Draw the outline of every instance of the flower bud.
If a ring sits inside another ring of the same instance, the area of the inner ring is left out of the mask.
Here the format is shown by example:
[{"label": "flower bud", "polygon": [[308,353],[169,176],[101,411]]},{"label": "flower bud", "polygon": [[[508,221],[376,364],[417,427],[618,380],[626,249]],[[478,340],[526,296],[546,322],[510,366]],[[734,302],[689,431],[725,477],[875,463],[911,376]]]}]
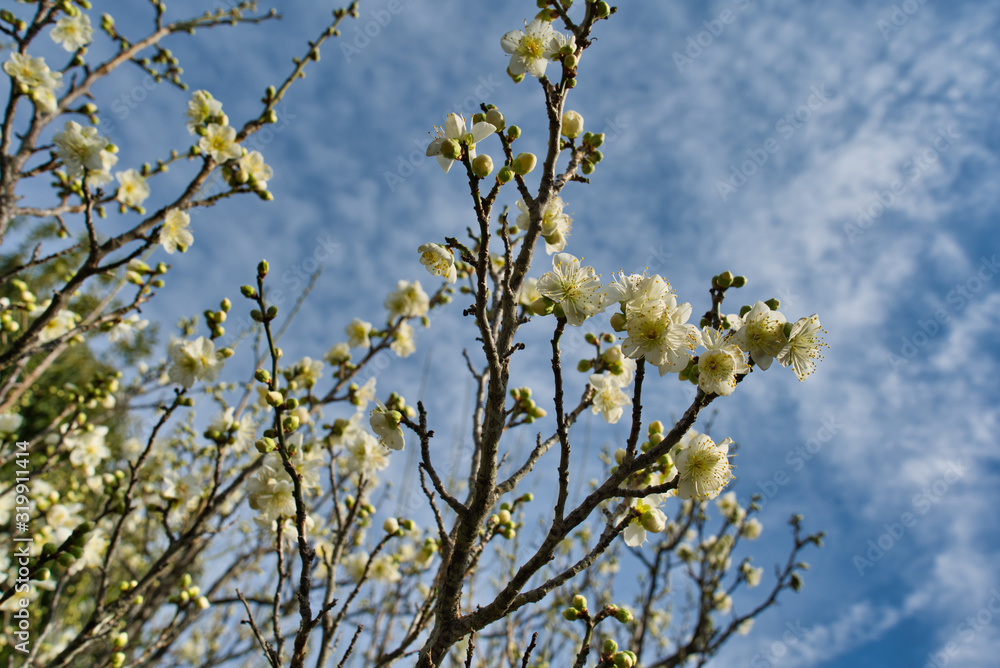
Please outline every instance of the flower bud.
[{"label": "flower bud", "polygon": [[640,523],[644,529],[652,533],[659,533],[663,531],[665,527],[665,521],[662,513],[658,512],[647,511],[640,516]]},{"label": "flower bud", "polygon": [[536,165],[537,159],[535,155],[531,153],[520,153],[514,160],[512,166],[515,173],[522,176],[526,175],[532,171]]},{"label": "flower bud", "polygon": [[568,54],[563,58],[563,62],[564,66],[568,69],[573,69],[577,67],[578,63],[578,59],[575,54]]},{"label": "flower bud", "polygon": [[514,173],[512,169],[508,166],[503,166],[499,171],[497,175],[497,180],[502,184],[506,183],[513,179]]},{"label": "flower bud", "polygon": [[602,647],[602,654],[608,655],[609,654],[615,654],[618,650],[618,646],[617,642],[613,639],[608,639],[604,640]]},{"label": "flower bud", "polygon": [[772,298],[764,302],[771,310],[775,311],[780,308],[780,302],[777,298]]},{"label": "flower bud", "polygon": [[555,302],[544,296],[537,299],[531,304],[530,309],[534,314],[541,316],[548,315],[554,312]]},{"label": "flower bud", "polygon": [[252,286],[248,285],[243,285],[240,289],[242,295],[249,299],[254,299],[257,297],[257,293],[256,289]]},{"label": "flower bud", "polygon": [[617,332],[625,331],[626,327],[626,320],[625,315],[619,312],[614,314],[613,314],[610,320],[611,327]]},{"label": "flower bud", "polygon": [[572,139],[577,137],[583,132],[584,120],[582,116],[576,111],[571,110],[565,112],[562,117],[562,123],[561,134],[566,137]]},{"label": "flower bud", "polygon": [[610,14],[610,7],[607,2],[603,0],[600,0],[594,4],[594,12],[596,16],[600,19],[606,19]]},{"label": "flower bud", "polygon": [[511,515],[509,510],[503,509],[498,512],[497,515],[499,523],[505,525],[511,523]]},{"label": "flower bud", "polygon": [[257,270],[258,276],[263,279],[268,274],[269,268],[269,263],[265,260],[261,260],[258,265]]},{"label": "flower bud", "polygon": [[565,609],[562,614],[565,619],[569,621],[576,621],[578,618],[578,611],[574,608],[570,607]]},{"label": "flower bud", "polygon": [[508,130],[508,140],[513,141],[519,138],[521,134],[521,130],[520,130],[519,126],[513,125]]},{"label": "flower bud", "polygon": [[505,127],[505,119],[502,113],[496,108],[490,108],[485,115],[485,120],[492,125],[499,131]]},{"label": "flower bud", "polygon": [[572,602],[573,607],[578,611],[582,612],[588,610],[588,602],[586,598],[582,595],[578,594],[573,597]]},{"label": "flower bud", "polygon": [[269,405],[273,407],[277,407],[283,404],[284,398],[280,392],[276,391],[269,391],[265,397],[266,401]]},{"label": "flower bud", "polygon": [[631,622],[633,618],[631,611],[623,607],[619,607],[616,613],[615,617],[617,621],[623,624]]},{"label": "flower bud", "polygon": [[734,276],[732,283],[732,287],[736,288],[740,288],[745,286],[747,281],[746,277],[741,275],[736,275],[738,276]]},{"label": "flower bud", "polygon": [[115,638],[113,642],[114,647],[120,649],[125,647],[128,643],[128,634],[125,632],[120,632]]},{"label": "flower bud", "polygon": [[731,286],[734,278],[732,273],[727,270],[721,274],[716,277],[716,281],[719,287],[725,289]]},{"label": "flower bud", "polygon": [[480,178],[486,178],[493,170],[493,159],[488,155],[484,154],[476,157],[472,162],[472,168],[474,173]]},{"label": "flower bud", "polygon": [[461,146],[457,140],[453,139],[446,139],[441,145],[441,155],[448,159],[457,160],[461,156],[462,150]]},{"label": "flower bud", "polygon": [[254,375],[255,379],[260,382],[266,384],[270,382],[270,374],[267,370],[262,368],[258,368]]},{"label": "flower bud", "polygon": [[398,520],[394,517],[389,517],[384,521],[383,526],[383,530],[388,534],[394,534],[399,531],[400,527]]},{"label": "flower bud", "polygon": [[615,668],[633,668],[634,662],[629,654],[625,652],[620,652],[615,654],[613,660]]}]

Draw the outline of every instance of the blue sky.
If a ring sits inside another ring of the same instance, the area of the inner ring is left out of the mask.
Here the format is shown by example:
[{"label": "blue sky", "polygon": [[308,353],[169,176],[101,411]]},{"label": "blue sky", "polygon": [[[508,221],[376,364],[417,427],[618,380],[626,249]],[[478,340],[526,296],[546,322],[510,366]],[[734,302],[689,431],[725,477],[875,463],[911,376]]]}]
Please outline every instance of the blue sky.
[{"label": "blue sky", "polygon": [[[1000,646],[998,575],[997,454],[1000,299],[996,214],[1000,200],[998,44],[1000,8],[988,2],[625,2],[612,21],[599,25],[568,106],[585,116],[587,130],[606,133],[605,157],[588,187],[573,183],[562,194],[575,223],[567,249],[604,273],[649,269],[667,277],[696,313],[706,310],[710,277],[728,268],[750,279],[734,306],[776,296],[789,318],[819,313],[831,344],[816,374],[801,384],[784,368],[753,376],[719,407],[713,433],[742,443],[734,489],[741,498],[766,493],[765,536],[755,547],[755,563],[768,566],[783,556],[787,515],[801,511],[810,530],[827,530],[827,547],[811,554],[805,590],[759,619],[753,635],[732,641],[714,665],[838,668],[844,666],[922,666],[943,651],[951,666],[994,667]],[[382,299],[401,277],[434,284],[418,262],[416,246],[459,234],[474,221],[463,176],[443,173],[421,150],[447,113],[491,102],[524,129],[521,150],[543,151],[541,90],[532,79],[515,86],[506,75],[499,38],[534,13],[534,3],[403,2],[395,15],[375,0],[344,30],[343,44],[332,43],[279,109],[280,123],[257,146],[275,170],[272,204],[241,200],[192,215],[196,243],[174,266],[154,317],[168,323],[233,296],[263,255],[271,262],[274,285],[292,295],[319,258],[325,269],[285,346],[289,359],[322,356],[352,317],[382,318]],[[170,39],[192,89],[209,88],[236,124],[256,110],[264,87],[281,79],[334,6],[324,3],[290,3],[281,22],[212,31],[210,37]],[[396,388],[415,402],[424,368],[431,369],[427,400],[444,452],[468,386],[456,351],[473,343],[458,301],[418,335],[419,353],[405,361],[393,358],[379,376],[380,394]],[[144,86],[140,72],[125,72],[103,88],[108,135],[122,148],[120,168],[133,165],[190,140],[182,122],[187,93]],[[532,384],[544,398],[545,338],[551,322],[527,326],[528,347],[515,369],[515,384]],[[666,379],[646,386],[648,415],[665,420],[684,409],[691,387]],[[145,26],[147,6],[115,15],[122,27]],[[595,448],[625,433],[592,420]],[[173,16],[203,9],[201,2],[174,2]],[[185,170],[177,168],[168,177],[176,188]],[[501,152],[484,142],[479,152]]]}]

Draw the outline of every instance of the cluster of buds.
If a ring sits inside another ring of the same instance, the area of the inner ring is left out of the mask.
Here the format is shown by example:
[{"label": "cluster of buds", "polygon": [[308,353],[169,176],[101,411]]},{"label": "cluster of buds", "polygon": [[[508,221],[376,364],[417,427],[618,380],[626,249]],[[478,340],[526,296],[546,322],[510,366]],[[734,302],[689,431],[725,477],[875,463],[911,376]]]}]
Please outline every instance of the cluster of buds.
[{"label": "cluster of buds", "polygon": [[363,528],[369,526],[371,522],[371,516],[376,513],[376,508],[368,502],[358,502],[353,495],[346,495],[344,499],[344,505],[347,510],[352,510],[357,506],[356,516],[359,526]]},{"label": "cluster of buds", "polygon": [[511,389],[510,393],[515,402],[513,409],[513,417],[524,414],[524,422],[529,424],[534,422],[535,419],[539,419],[546,416],[547,412],[536,404],[531,397],[531,392],[530,388],[524,387]]},{"label": "cluster of buds", "polygon": [[228,298],[224,298],[220,304],[220,309],[216,311],[206,310],[203,313],[211,333],[211,339],[222,337],[225,333],[225,329],[222,325],[226,320],[228,311],[231,309],[231,302]]},{"label": "cluster of buds", "polygon": [[[74,528],[70,536],[58,548],[54,543],[48,542],[44,544],[42,548],[40,561],[44,562],[54,558],[59,565],[68,567],[83,555],[83,548],[89,539],[87,535],[94,530],[94,523],[85,521]],[[42,580],[47,579],[49,574],[46,568],[44,573],[38,572],[34,576]]]},{"label": "cluster of buds", "polygon": [[499,534],[507,539],[511,539],[516,536],[516,528],[520,525],[512,519],[511,512],[512,508],[511,504],[505,502],[501,504],[499,511],[488,518],[487,522],[489,527],[492,527],[494,534]]},{"label": "cluster of buds", "polygon": [[597,149],[603,145],[605,137],[604,133],[592,133],[588,132],[583,134],[582,139],[582,147],[584,151],[584,156],[581,165],[581,170],[584,175],[589,175],[593,173],[596,167],[596,164],[603,160],[603,153]]},{"label": "cluster of buds", "polygon": [[164,285],[164,280],[157,278],[149,282],[149,277],[160,276],[166,273],[169,267],[163,262],[158,263],[155,268],[151,268],[144,262],[138,259],[134,259],[129,261],[126,268],[126,280],[130,283],[142,286],[150,285],[156,288],[162,288]]},{"label": "cluster of buds", "polygon": [[180,590],[178,594],[171,596],[168,600],[179,607],[183,607],[193,602],[200,610],[208,609],[211,605],[207,597],[201,594],[200,587],[192,584],[193,580],[190,574],[185,573],[180,580]]},{"label": "cluster of buds", "polygon": [[601,373],[606,370],[616,375],[621,374],[623,370],[622,362],[624,358],[619,348],[613,347],[601,352],[601,343],[613,343],[616,339],[611,333],[604,333],[599,336],[589,332],[585,336],[585,341],[596,348],[594,358],[580,360],[577,365],[577,370],[582,373]]},{"label": "cluster of buds", "polygon": [[570,607],[565,608],[562,614],[565,619],[569,621],[576,621],[579,619],[589,619],[588,601],[585,596],[578,594],[573,597]]}]

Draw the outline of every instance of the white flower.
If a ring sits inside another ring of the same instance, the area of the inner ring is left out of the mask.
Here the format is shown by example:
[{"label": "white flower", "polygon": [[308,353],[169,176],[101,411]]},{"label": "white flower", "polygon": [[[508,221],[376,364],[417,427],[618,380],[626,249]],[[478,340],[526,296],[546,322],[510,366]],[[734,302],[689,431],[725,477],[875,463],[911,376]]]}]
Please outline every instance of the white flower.
[{"label": "white flower", "polygon": [[322,378],[323,366],[323,362],[307,357],[303,357],[295,367],[296,374],[306,388],[311,388]]},{"label": "white flower", "polygon": [[117,192],[116,199],[127,206],[134,207],[141,205],[144,200],[149,196],[150,190],[145,178],[136,169],[130,169],[123,172],[117,172],[115,175],[120,185]]},{"label": "white flower", "polygon": [[733,477],[732,470],[728,457],[728,449],[732,441],[728,437],[716,445],[709,436],[702,434],[694,434],[686,447],[675,448],[673,455],[679,478],[677,493],[680,498],[701,500],[714,499]]},{"label": "white flower", "polygon": [[749,540],[755,540],[761,535],[762,527],[760,521],[755,518],[752,518],[744,523],[740,530],[740,534]]},{"label": "white flower", "polygon": [[[546,251],[548,255],[564,250],[572,225],[572,217],[562,212],[565,205],[562,199],[557,196],[549,200],[542,214],[541,229],[541,234],[546,244]],[[519,228],[527,230],[530,223],[529,209],[522,200],[518,200],[517,205],[521,211],[516,221]]]},{"label": "white flower", "polygon": [[400,581],[401,577],[396,562],[388,555],[383,554],[375,557],[371,562],[369,573],[370,577],[374,580],[391,584]]},{"label": "white flower", "polygon": [[347,363],[351,360],[350,346],[345,342],[339,342],[331,347],[324,356],[324,360],[335,366]]},{"label": "white flower", "polygon": [[741,570],[746,580],[748,587],[752,588],[760,584],[763,573],[763,568],[753,568],[747,560],[741,566]]},{"label": "white flower", "polygon": [[426,243],[418,247],[418,252],[421,253],[420,261],[432,275],[441,277],[451,284],[455,283],[457,279],[457,275],[454,257],[451,251],[441,244],[433,243]]},{"label": "white flower", "polygon": [[733,341],[742,349],[748,352],[755,364],[764,370],[768,369],[774,357],[787,342],[783,330],[786,319],[779,311],[772,311],[768,305],[758,300],[751,309],[741,318],[737,315],[726,316],[734,332]]},{"label": "white flower", "polygon": [[210,155],[216,162],[221,163],[231,160],[241,158],[242,150],[236,140],[236,131],[232,127],[215,123],[209,123],[205,134],[200,140],[198,146],[202,152]]},{"label": "white flower", "polygon": [[348,345],[352,347],[371,348],[370,335],[372,328],[372,324],[368,322],[360,320],[359,318],[355,318],[346,326],[345,331],[348,337]]},{"label": "white flower", "polygon": [[641,498],[632,498],[628,506],[623,513],[618,516],[614,520],[616,524],[623,520],[628,513],[634,510],[638,513],[624,530],[623,534],[626,545],[633,547],[641,546],[647,538],[647,531],[654,533],[662,532],[666,525],[666,516],[659,508],[668,496],[661,494],[656,494]]},{"label": "white flower", "polygon": [[788,343],[778,352],[777,359],[782,366],[792,366],[800,381],[813,372],[815,364],[813,360],[822,358],[819,350],[827,345],[820,337],[820,333],[826,333],[821,328],[818,316],[814,314],[808,317],[800,318],[792,327],[788,337]]},{"label": "white flower", "polygon": [[[60,309],[57,314],[46,323],[38,334],[38,339],[39,343],[46,343],[58,339],[72,330],[80,319],[80,315],[66,309]],[[28,313],[32,317],[40,317],[48,307],[48,302],[40,306]]]},{"label": "white flower", "polygon": [[97,127],[84,127],[74,121],[67,121],[62,132],[55,135],[53,140],[57,148],[56,155],[62,159],[68,175],[72,180],[81,177],[86,169],[92,178],[88,182],[97,183],[109,178],[108,170],[117,162],[117,156],[107,150],[110,142],[97,134]]},{"label": "white flower", "polygon": [[346,462],[349,469],[360,473],[369,479],[389,464],[388,449],[373,436],[364,430],[355,429],[351,439],[346,445],[347,458]]},{"label": "white flower", "polygon": [[567,253],[559,253],[553,256],[553,270],[543,275],[537,282],[537,288],[540,294],[556,302],[561,305],[567,321],[570,325],[579,326],[587,317],[603,311],[602,286],[593,268],[580,266],[580,261],[575,257]]},{"label": "white flower", "polygon": [[[641,307],[627,307],[626,322],[627,337],[622,344],[623,353],[634,359],[642,357],[658,367],[661,376],[669,372],[678,372],[686,366],[692,351],[700,340],[698,329],[686,323],[693,307],[687,303],[677,305],[673,295],[666,299],[654,299],[646,300],[643,293],[634,301],[641,303]],[[661,289],[655,285],[655,291]]]},{"label": "white flower", "polygon": [[187,126],[190,134],[195,134],[198,127],[205,123],[208,119],[218,117],[222,114],[222,103],[214,98],[208,91],[202,90],[198,90],[193,93],[187,108],[187,115],[188,119]]},{"label": "white flower", "polygon": [[176,340],[170,347],[171,366],[168,371],[169,380],[176,382],[186,388],[190,388],[196,380],[204,380],[210,382],[215,380],[222,365],[214,348],[214,343],[204,337],[199,337],[193,341]]},{"label": "white flower", "polygon": [[566,39],[554,31],[550,22],[535,19],[530,24],[526,23],[524,31],[514,30],[505,34],[501,40],[501,46],[506,53],[511,55],[508,71],[510,75],[515,76],[527,73],[535,77],[542,77],[549,61]]},{"label": "white flower", "polygon": [[414,338],[414,330],[407,322],[401,322],[397,327],[393,336],[393,340],[389,347],[400,357],[405,358],[412,354],[416,349]]},{"label": "white flower", "polygon": [[65,16],[59,19],[50,34],[51,38],[69,52],[74,52],[90,43],[92,39],[93,32],[89,16],[81,12],[74,16]]},{"label": "white flower", "polygon": [[402,450],[405,444],[404,437],[400,424],[401,416],[398,412],[388,410],[381,402],[377,402],[377,408],[372,410],[370,420],[371,427],[382,445],[393,450]]},{"label": "white flower", "polygon": [[702,337],[706,351],[699,356],[698,366],[699,372],[698,378],[699,386],[704,392],[709,394],[714,393],[725,397],[733,393],[737,383],[737,375],[745,375],[751,371],[745,361],[743,351],[734,343],[729,342],[721,333],[707,326],[702,333]]},{"label": "white flower", "polygon": [[373,375],[353,394],[357,402],[357,410],[360,412],[366,411],[368,403],[375,400],[376,384],[376,379]]},{"label": "white flower", "polygon": [[526,278],[518,295],[518,303],[523,306],[530,307],[531,304],[542,296],[537,289],[537,278]]},{"label": "white flower", "polygon": [[62,73],[50,71],[42,57],[34,57],[14,52],[3,66],[4,71],[16,80],[31,97],[38,108],[47,113],[53,113],[57,108],[57,102],[54,91],[62,85]]},{"label": "white flower", "polygon": [[261,152],[254,150],[239,158],[238,162],[241,171],[245,172],[248,176],[250,185],[264,191],[267,187],[267,182],[273,175],[273,171],[271,167],[265,163]]},{"label": "white flower", "polygon": [[754,618],[748,618],[739,623],[736,628],[736,632],[744,636],[748,635],[751,631],[753,627],[754,622]]},{"label": "white flower", "polygon": [[23,418],[19,414],[13,413],[0,413],[0,433],[6,433],[8,434],[16,432],[20,427],[23,422]]},{"label": "white flower", "polygon": [[127,345],[132,345],[138,332],[143,330],[148,326],[149,321],[144,319],[140,319],[137,314],[133,313],[124,317],[108,331],[109,341],[113,343],[117,342],[121,342]]},{"label": "white flower", "polygon": [[187,229],[190,222],[190,216],[185,212],[178,209],[171,209],[166,214],[159,236],[159,240],[164,249],[169,254],[173,254],[177,249],[184,253],[193,242],[193,234]]},{"label": "white flower", "polygon": [[389,312],[390,318],[401,317],[420,317],[426,314],[429,309],[429,298],[420,285],[419,281],[409,282],[401,279],[397,284],[397,289],[387,296],[384,305]]},{"label": "white flower", "polygon": [[363,576],[370,556],[365,551],[357,551],[345,556],[341,561],[341,565],[349,578],[355,582],[359,582]]},{"label": "white flower", "polygon": [[608,424],[615,424],[621,418],[625,406],[631,405],[631,399],[622,390],[622,386],[619,377],[606,371],[602,374],[594,374],[590,376],[589,382],[595,391],[593,401],[592,411],[595,415],[600,412]]},{"label": "white flower", "polygon": [[70,451],[69,459],[74,466],[83,467],[88,475],[94,475],[96,468],[104,460],[111,456],[111,452],[104,442],[109,431],[107,426],[98,426],[90,431],[76,431],[67,435],[64,442]]},{"label": "white flower", "polygon": [[446,157],[443,153],[443,148],[450,140],[466,146],[470,163],[476,156],[476,144],[496,132],[496,127],[489,123],[482,121],[475,123],[469,131],[466,130],[466,122],[464,118],[454,113],[449,113],[446,118],[444,129],[435,128],[436,136],[428,146],[426,152],[426,156],[435,156],[446,174],[458,156]]}]

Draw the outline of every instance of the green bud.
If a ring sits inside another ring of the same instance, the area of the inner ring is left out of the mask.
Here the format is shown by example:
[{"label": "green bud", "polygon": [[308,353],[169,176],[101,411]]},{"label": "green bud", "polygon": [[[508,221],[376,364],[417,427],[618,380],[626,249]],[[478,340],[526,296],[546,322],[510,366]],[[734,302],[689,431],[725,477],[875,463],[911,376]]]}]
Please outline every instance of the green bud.
[{"label": "green bud", "polygon": [[257,269],[258,277],[263,278],[268,274],[269,268],[269,263],[265,260],[261,260],[258,265]]},{"label": "green bud", "polygon": [[734,278],[732,273],[727,270],[721,274],[716,277],[716,282],[719,287],[725,289],[731,286]]},{"label": "green bud", "polygon": [[614,655],[613,660],[615,668],[633,668],[635,662],[634,661],[628,652],[620,652]]},{"label": "green bud", "polygon": [[618,650],[618,646],[617,642],[613,639],[609,639],[604,640],[602,647],[602,654],[608,655],[615,654]]},{"label": "green bud", "polygon": [[578,611],[574,608],[571,607],[564,610],[562,614],[565,619],[569,621],[576,621],[578,618]]},{"label": "green bud", "polygon": [[493,159],[488,155],[484,154],[476,157],[472,162],[472,167],[474,174],[480,178],[486,178],[493,170]]},{"label": "green bud", "polygon": [[283,429],[287,432],[291,432],[297,429],[300,425],[300,421],[298,417],[294,415],[288,415],[283,419],[282,424]]},{"label": "green bud", "polygon": [[257,291],[253,286],[249,285],[243,285],[240,289],[242,295],[249,299],[256,299],[257,295]]},{"label": "green bud", "polygon": [[582,116],[577,111],[569,110],[564,113],[562,117],[561,130],[561,134],[566,137],[572,139],[577,137],[583,132],[584,120]]},{"label": "green bud", "polygon": [[121,649],[128,645],[128,634],[125,632],[120,632],[115,638],[113,642],[114,647]]},{"label": "green bud", "polygon": [[269,384],[271,379],[270,374],[267,370],[262,368],[258,368],[255,373],[254,376],[256,380],[262,383]]},{"label": "green bud", "polygon": [[600,0],[595,4],[594,9],[595,15],[600,19],[605,19],[609,17],[610,13],[610,6],[604,0]]},{"label": "green bud", "polygon": [[590,142],[588,142],[591,147],[595,149],[599,148],[603,143],[605,139],[604,133],[599,133],[592,135]]},{"label": "green bud", "polygon": [[589,360],[580,360],[577,366],[577,370],[582,373],[589,371],[592,367],[592,362]]},{"label": "green bud", "polygon": [[267,308],[266,313],[266,317],[269,319],[273,319],[277,316],[278,312],[278,308],[276,305],[272,305]]},{"label": "green bud", "polygon": [[742,317],[752,310],[752,307],[749,305],[745,305],[741,307],[739,314]]},{"label": "green bud", "polygon": [[731,287],[736,288],[740,288],[746,286],[746,276],[738,275],[733,277],[732,283]]},{"label": "green bud", "polygon": [[505,119],[502,113],[496,108],[493,108],[488,110],[485,116],[485,121],[497,128],[498,131],[503,129],[505,126]]},{"label": "green bud", "polygon": [[775,298],[772,298],[764,302],[771,310],[777,310],[780,308],[780,304],[779,300]]},{"label": "green bud", "polygon": [[121,652],[115,652],[112,657],[112,664],[113,668],[121,668],[124,664],[126,660],[126,655]]},{"label": "green bud", "polygon": [[521,153],[513,160],[512,168],[516,174],[523,176],[531,172],[537,164],[537,157],[531,153]]},{"label": "green bud", "polygon": [[497,180],[502,184],[506,183],[513,179],[514,173],[512,169],[508,166],[503,166],[499,171],[497,175]]},{"label": "green bud", "polygon": [[446,139],[441,145],[441,155],[447,159],[458,160],[462,153],[462,148],[458,141],[454,139]]},{"label": "green bud", "polygon": [[577,610],[581,612],[588,610],[588,602],[586,598],[582,595],[578,594],[573,597],[572,602],[573,607]]},{"label": "green bud", "polygon": [[543,296],[534,301],[530,306],[530,310],[535,314],[541,316],[552,314],[554,312],[555,302],[548,298]]},{"label": "green bud", "polygon": [[273,407],[277,407],[282,405],[284,401],[284,398],[280,392],[276,391],[271,391],[266,394],[265,400],[268,404]]},{"label": "green bud", "polygon": [[508,141],[513,141],[519,138],[521,134],[521,131],[518,125],[512,125],[508,130]]},{"label": "green bud", "polygon": [[616,613],[615,617],[617,621],[623,624],[630,623],[633,619],[633,615],[629,609],[623,607],[619,607]]},{"label": "green bud", "polygon": [[564,66],[568,69],[575,69],[578,64],[578,58],[573,54],[568,54],[563,58],[563,62]]},{"label": "green bud", "polygon": [[594,163],[588,159],[587,159],[582,162],[581,168],[581,172],[585,175],[589,175],[593,173],[595,169]]}]

